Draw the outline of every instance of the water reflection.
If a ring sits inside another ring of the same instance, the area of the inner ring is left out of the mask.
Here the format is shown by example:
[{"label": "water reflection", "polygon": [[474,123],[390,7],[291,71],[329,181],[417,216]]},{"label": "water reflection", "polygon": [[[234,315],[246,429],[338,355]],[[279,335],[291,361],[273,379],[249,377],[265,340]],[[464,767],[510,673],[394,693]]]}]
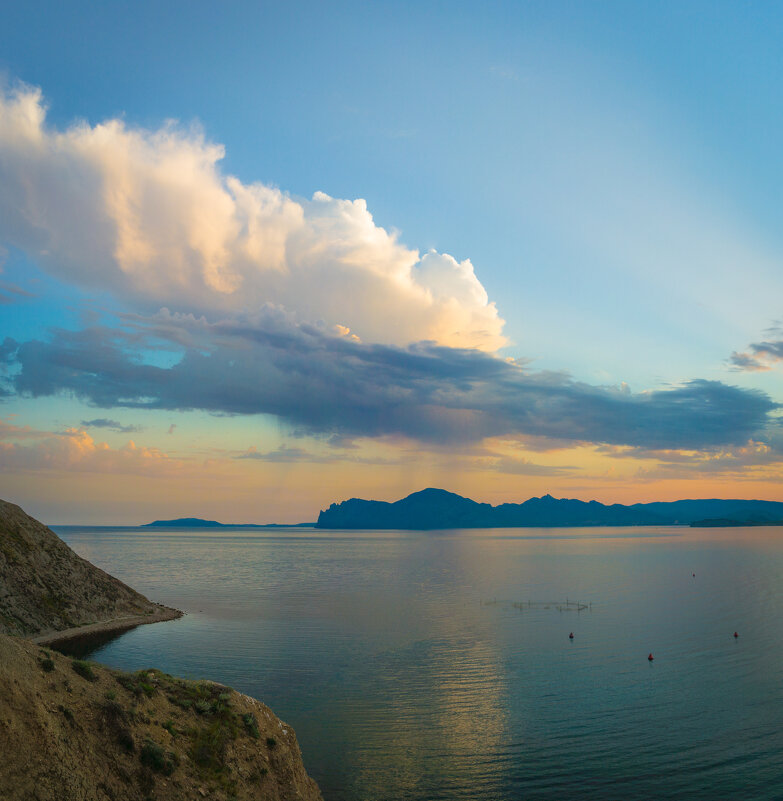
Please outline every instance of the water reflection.
[{"label": "water reflection", "polygon": [[79,659],[83,659],[105,649],[111,643],[125,634],[127,630],[122,631],[104,632],[97,632],[81,636],[73,637],[63,642],[53,645],[54,649],[68,656]]},{"label": "water reflection", "polygon": [[[96,645],[92,657],[130,670],[154,665],[174,674],[215,679],[262,698],[296,729],[308,767],[331,801],[382,799],[650,798],[655,798],[777,797],[783,741],[776,724],[783,712],[783,670],[778,655],[783,629],[779,615],[783,550],[779,529],[668,529],[610,529],[419,532],[237,532],[233,533],[65,530],[64,537],[79,553],[156,599],[190,612],[183,620],[143,627]],[[577,599],[593,603],[587,612],[481,604],[493,598],[513,600]]]}]

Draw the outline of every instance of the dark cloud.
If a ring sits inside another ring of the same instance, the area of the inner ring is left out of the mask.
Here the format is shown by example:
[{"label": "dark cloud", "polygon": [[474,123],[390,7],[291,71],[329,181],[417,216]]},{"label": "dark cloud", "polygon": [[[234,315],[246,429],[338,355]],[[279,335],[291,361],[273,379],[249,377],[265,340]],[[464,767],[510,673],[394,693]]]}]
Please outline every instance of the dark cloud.
[{"label": "dark cloud", "polygon": [[[657,471],[678,471],[678,474],[694,476],[701,473],[732,474],[763,467],[783,464],[783,451],[780,431],[769,431],[766,442],[750,440],[742,445],[731,446],[710,451],[684,451],[635,447],[599,446],[598,452],[617,459],[645,460],[658,462]],[[644,475],[651,475],[650,468],[643,468]]]},{"label": "dark cloud", "polygon": [[376,465],[381,464],[400,464],[399,460],[393,461],[378,457],[365,457],[343,453],[318,454],[299,447],[292,447],[284,444],[273,450],[266,452],[260,452],[254,446],[233,457],[237,459],[245,459],[276,463],[290,463],[301,462],[326,464],[340,462],[347,462]]},{"label": "dark cloud", "polygon": [[312,462],[317,460],[314,455],[302,448],[281,445],[280,447],[272,451],[266,452],[260,452],[253,448],[236,456],[237,459],[247,459],[281,463],[294,462]]},{"label": "dark cloud", "polygon": [[131,433],[140,432],[142,428],[136,425],[124,425],[117,421],[105,418],[98,418],[91,420],[85,420],[81,421],[81,426],[85,428],[106,428],[121,433]]},{"label": "dark cloud", "polygon": [[[518,362],[509,362],[479,351],[444,347],[425,342],[407,347],[367,345],[334,335],[316,326],[301,325],[273,308],[253,318],[216,323],[165,313],[149,319],[137,318],[118,329],[94,327],[78,331],[57,331],[49,341],[6,342],[2,349],[9,364],[9,378],[16,392],[34,397],[68,392],[95,406],[179,410],[199,409],[222,414],[271,414],[286,422],[292,429],[338,437],[404,436],[433,443],[470,443],[492,436],[529,436],[655,448],[697,449],[745,442],[763,429],[776,406],[765,393],[697,379],[678,387],[634,394],[617,388],[594,386],[575,381],[563,373],[531,372]],[[183,353],[177,362],[162,364],[156,352],[167,348]]]},{"label": "dark cloud", "polygon": [[735,351],[731,355],[728,360],[731,367],[734,371],[752,371],[756,372],[767,371],[771,369],[769,365],[765,364],[757,358],[749,353],[745,352],[740,353]]},{"label": "dark cloud", "polygon": [[[748,347],[746,352],[734,352],[729,358],[729,362],[733,369],[740,371],[767,371],[771,369],[771,365],[783,361],[783,340],[778,339],[751,343]],[[770,328],[766,333],[780,336],[783,332],[778,328]]]},{"label": "dark cloud", "polygon": [[569,465],[550,466],[537,464],[525,459],[517,459],[503,456],[490,461],[482,466],[500,473],[517,475],[536,476],[551,476],[570,475],[576,467]]},{"label": "dark cloud", "polygon": [[26,298],[34,298],[34,294],[16,285],[0,281],[0,305],[8,305],[16,303]]},{"label": "dark cloud", "polygon": [[326,440],[328,445],[332,448],[344,450],[356,450],[360,447],[351,439],[337,434],[333,434]]}]

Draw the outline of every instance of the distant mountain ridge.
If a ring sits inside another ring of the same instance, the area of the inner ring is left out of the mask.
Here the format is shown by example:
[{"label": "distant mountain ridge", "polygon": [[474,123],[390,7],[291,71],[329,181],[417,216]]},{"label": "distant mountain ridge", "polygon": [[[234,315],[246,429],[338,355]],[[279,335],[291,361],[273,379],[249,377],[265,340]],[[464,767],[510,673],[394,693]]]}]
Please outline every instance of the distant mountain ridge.
[{"label": "distant mountain ridge", "polygon": [[496,506],[477,502],[442,489],[429,488],[392,503],[354,498],[334,504],[320,513],[315,527],[325,529],[398,529],[419,530],[453,528],[477,528],[666,525],[689,525],[704,520],[747,521],[756,525],[762,524],[776,525],[783,519],[783,502],[755,500],[702,499],[647,503],[606,505],[596,501],[584,501],[573,499],[557,499],[548,494],[516,504],[506,503]]}]

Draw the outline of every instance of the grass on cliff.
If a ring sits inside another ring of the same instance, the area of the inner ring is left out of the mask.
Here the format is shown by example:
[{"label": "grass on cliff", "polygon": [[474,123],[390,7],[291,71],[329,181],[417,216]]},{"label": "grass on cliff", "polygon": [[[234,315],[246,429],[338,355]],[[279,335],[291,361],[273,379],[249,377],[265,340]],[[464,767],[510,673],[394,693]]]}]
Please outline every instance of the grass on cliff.
[{"label": "grass on cliff", "polygon": [[[135,748],[131,727],[134,722],[161,726],[171,737],[172,743],[176,740],[204,780],[218,785],[229,794],[236,790],[236,779],[228,773],[226,759],[230,743],[242,735],[258,741],[260,737],[258,722],[252,713],[239,714],[231,705],[232,692],[223,686],[207,681],[195,682],[178,679],[158,670],[143,670],[133,674],[114,674],[118,684],[130,694],[132,707],[126,710],[118,701],[113,690],[111,699],[107,697],[103,705],[104,719],[116,742],[130,752]],[[139,750],[139,759],[144,766],[157,773],[170,776],[176,769],[180,760],[174,751],[167,751],[147,736]],[[161,714],[162,723],[156,721],[137,706],[150,699],[159,711],[159,702],[152,700],[161,696],[173,706]],[[276,742],[271,738],[267,738],[267,748],[274,748]],[[268,774],[268,768],[259,769],[260,778]]]},{"label": "grass on cliff", "polygon": [[140,760],[142,764],[157,773],[160,773],[166,776],[170,776],[174,771],[179,762],[177,755],[173,752],[165,752],[161,746],[150,739],[147,739],[140,750]]},{"label": "grass on cliff", "polygon": [[90,663],[80,660],[72,660],[72,669],[81,677],[91,682],[97,681],[97,677]]}]

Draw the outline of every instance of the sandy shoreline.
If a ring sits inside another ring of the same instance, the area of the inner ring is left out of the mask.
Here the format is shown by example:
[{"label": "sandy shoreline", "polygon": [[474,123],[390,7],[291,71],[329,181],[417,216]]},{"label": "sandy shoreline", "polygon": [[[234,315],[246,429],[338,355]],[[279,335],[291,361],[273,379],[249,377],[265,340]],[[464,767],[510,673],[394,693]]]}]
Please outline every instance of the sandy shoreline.
[{"label": "sandy shoreline", "polygon": [[145,615],[122,617],[63,630],[43,633],[29,639],[33,642],[42,645],[52,645],[60,643],[76,638],[92,634],[124,631],[141,625],[167,621],[177,619],[185,615],[182,611],[156,604],[157,610],[151,614]]}]

